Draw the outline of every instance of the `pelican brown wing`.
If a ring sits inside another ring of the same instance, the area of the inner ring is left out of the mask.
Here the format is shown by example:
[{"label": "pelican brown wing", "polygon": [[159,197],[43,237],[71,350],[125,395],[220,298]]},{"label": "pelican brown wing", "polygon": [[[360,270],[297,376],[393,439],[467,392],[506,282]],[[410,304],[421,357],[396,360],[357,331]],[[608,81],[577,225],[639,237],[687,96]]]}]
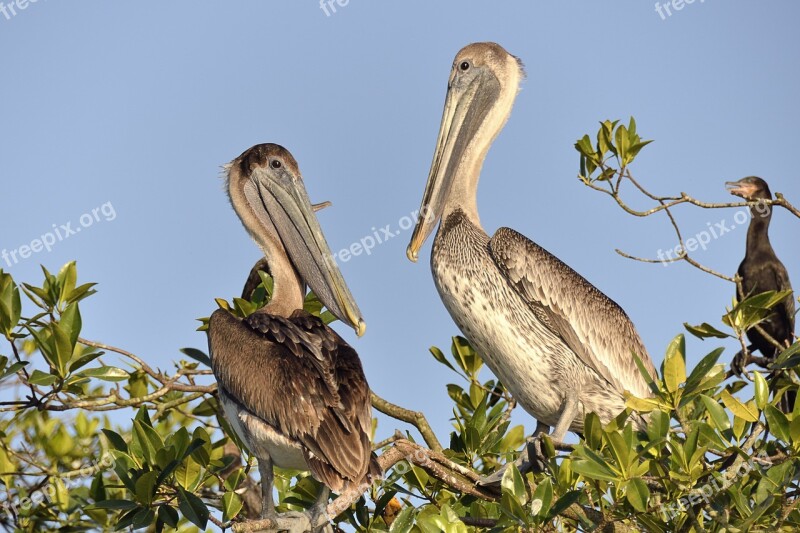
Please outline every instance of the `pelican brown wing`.
[{"label": "pelican brown wing", "polygon": [[380,475],[380,469],[371,448],[371,408],[369,388],[358,356],[350,346],[318,318],[299,310],[288,318],[262,313],[256,313],[242,320],[223,310],[218,310],[211,316],[210,339],[213,371],[220,385],[248,411],[300,446],[311,471],[316,478],[337,492]]},{"label": "pelican brown wing", "polygon": [[523,298],[542,323],[563,340],[582,361],[606,380],[621,394],[626,390],[641,397],[650,395],[649,386],[635,363],[634,353],[640,357],[648,373],[655,378],[656,372],[653,363],[631,321],[622,308],[562,261],[518,232],[508,228],[500,228],[489,241],[490,254],[511,285]]}]

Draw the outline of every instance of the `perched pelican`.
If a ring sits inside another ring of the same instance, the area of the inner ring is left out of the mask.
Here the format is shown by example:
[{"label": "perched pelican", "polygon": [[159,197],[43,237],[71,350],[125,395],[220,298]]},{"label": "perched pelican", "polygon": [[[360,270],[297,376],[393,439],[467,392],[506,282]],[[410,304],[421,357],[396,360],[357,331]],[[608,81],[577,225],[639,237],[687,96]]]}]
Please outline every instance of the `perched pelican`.
[{"label": "perched pelican", "polygon": [[[476,201],[478,179],[488,149],[508,119],[524,73],[521,62],[496,43],[474,43],[459,51],[453,63],[438,139],[416,226],[407,250],[408,259],[416,262],[419,250],[437,223],[441,221],[433,245],[430,264],[437,290],[454,321],[523,408],[538,420],[537,433],[550,431],[548,426],[554,426],[553,439],[561,441],[568,430],[581,432],[585,413],[594,412],[606,423],[625,409],[624,390],[641,397],[650,396],[648,384],[636,365],[634,353],[638,355],[651,376],[656,376],[654,366],[630,319],[619,306],[555,256],[511,228],[501,228],[490,238],[480,224]],[[526,449],[518,464],[523,465]],[[485,482],[498,481],[496,475]]]},{"label": "perched pelican", "polygon": [[[331,490],[338,492],[369,482],[381,473],[371,448],[371,409],[369,389],[358,355],[339,335],[317,318],[302,310],[306,282],[330,311],[360,335],[366,330],[361,314],[332,257],[307,196],[296,161],[286,149],[276,144],[259,144],[247,150],[227,166],[227,190],[232,205],[243,224],[266,256],[253,269],[268,268],[275,282],[271,302],[243,320],[220,308],[211,315],[208,332],[212,367],[219,386],[219,396],[227,420],[257,459],[262,482],[263,517],[278,519],[273,500],[273,466],[307,471],[325,486],[313,509],[303,517],[313,526],[319,523]],[[244,292],[256,287],[249,279]],[[282,518],[302,518],[294,515]]]},{"label": "perched pelican", "polygon": [[[726,186],[731,194],[741,197],[749,202],[756,202],[751,208],[751,219],[748,230],[745,256],[738,269],[744,295],[737,295],[737,298],[769,291],[792,291],[786,268],[778,258],[770,242],[768,232],[772,214],[772,207],[762,202],[772,198],[768,184],[760,177],[747,177],[735,182],[727,182]],[[776,306],[770,316],[760,325],[766,333],[779,343],[788,347],[793,341],[795,314],[794,298],[787,296],[784,301]],[[766,359],[775,359],[781,351],[756,329],[752,328],[746,332],[751,345],[747,351],[758,350]],[[791,393],[783,404],[790,413],[793,409],[795,394]],[[741,370],[745,363],[743,354],[739,353],[734,362],[734,367]]]}]

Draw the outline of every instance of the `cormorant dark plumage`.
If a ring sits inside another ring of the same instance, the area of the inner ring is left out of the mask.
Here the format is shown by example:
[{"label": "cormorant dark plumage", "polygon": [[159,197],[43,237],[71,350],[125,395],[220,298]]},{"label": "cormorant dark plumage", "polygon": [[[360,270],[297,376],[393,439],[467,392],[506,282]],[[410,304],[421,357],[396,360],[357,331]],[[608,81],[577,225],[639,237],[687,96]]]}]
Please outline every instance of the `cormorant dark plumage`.
[{"label": "cormorant dark plumage", "polygon": [[[751,220],[748,228],[745,256],[738,269],[738,274],[741,280],[743,294],[736,295],[739,299],[769,291],[792,291],[787,269],[778,258],[770,242],[768,231],[772,215],[772,206],[763,201],[773,199],[769,187],[764,179],[750,176],[737,181],[725,183],[731,193],[751,203]],[[788,347],[793,341],[795,321],[795,306],[793,296],[787,296],[784,300],[773,308],[773,312],[759,326],[775,341],[783,347]],[[755,328],[751,328],[746,333],[751,346],[747,349],[751,352],[757,350],[763,357],[774,360],[782,350]],[[743,354],[739,354],[734,366],[740,371],[746,363]],[[793,392],[784,406],[790,411],[793,407],[795,394]]]},{"label": "cormorant dark plumage", "polygon": [[[430,259],[434,280],[443,302],[458,326],[522,407],[538,420],[537,433],[554,426],[553,439],[562,440],[568,430],[582,432],[585,413],[594,411],[605,424],[624,409],[626,390],[642,398],[651,394],[648,384],[635,362],[636,353],[650,377],[656,375],[653,363],[628,316],[617,304],[556,257],[513,229],[501,228],[490,238],[481,226],[476,203],[477,185],[484,159],[492,143],[508,119],[524,73],[521,62],[496,43],[473,43],[459,51],[453,63],[437,144],[416,227],[407,251],[408,258],[416,262],[419,249],[440,220]],[[499,477],[493,476],[483,481],[494,484]],[[525,451],[518,465],[524,464]]]},{"label": "cormorant dark plumage", "polygon": [[[269,271],[274,281],[272,297],[268,304],[243,320],[220,308],[210,318],[208,336],[213,371],[219,386],[219,396],[227,420],[258,460],[262,481],[263,517],[286,520],[305,519],[296,522],[298,530],[321,523],[329,489],[339,492],[367,483],[381,474],[370,444],[371,410],[369,388],[357,353],[332,329],[302,309],[306,282],[331,312],[362,335],[366,325],[334,261],[309,202],[296,161],[286,149],[273,143],[253,146],[227,166],[227,189],[232,205],[244,225],[266,256],[254,267],[243,292],[246,299],[257,285],[257,269]],[[326,487],[309,515],[276,515],[272,492],[272,466],[308,471]]]}]

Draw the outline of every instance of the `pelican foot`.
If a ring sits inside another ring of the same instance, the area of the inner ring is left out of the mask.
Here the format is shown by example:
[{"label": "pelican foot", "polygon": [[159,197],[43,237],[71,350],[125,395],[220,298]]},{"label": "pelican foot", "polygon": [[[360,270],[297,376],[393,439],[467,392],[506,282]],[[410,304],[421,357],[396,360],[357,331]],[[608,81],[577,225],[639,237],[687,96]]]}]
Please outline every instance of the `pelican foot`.
[{"label": "pelican foot", "polygon": [[[544,471],[547,464],[547,460],[542,451],[541,446],[541,433],[527,439],[526,444],[519,456],[513,463],[521,474],[532,472],[538,473]],[[501,482],[506,471],[511,463],[508,463],[488,476],[484,476],[477,481],[477,485],[497,491],[501,491]]]}]

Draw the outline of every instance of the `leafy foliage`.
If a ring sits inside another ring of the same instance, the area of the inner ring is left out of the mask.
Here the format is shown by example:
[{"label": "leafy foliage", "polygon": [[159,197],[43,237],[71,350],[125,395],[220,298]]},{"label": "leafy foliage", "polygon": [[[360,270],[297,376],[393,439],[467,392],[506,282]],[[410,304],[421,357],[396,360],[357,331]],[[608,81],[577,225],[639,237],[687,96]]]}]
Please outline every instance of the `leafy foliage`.
[{"label": "leafy foliage", "polygon": [[[514,466],[507,469],[497,493],[475,486],[476,479],[515,459],[526,440],[526,428],[510,423],[516,403],[498,380],[482,378],[483,361],[464,338],[453,337],[449,351],[431,348],[432,358],[452,372],[453,380],[445,388],[453,405],[452,430],[444,448],[419,424],[423,416],[397,407],[397,419],[416,425],[429,448],[416,444],[412,430],[382,440],[377,451],[383,460],[399,449],[406,450],[389,462],[385,478],[333,519],[344,530],[425,533],[483,531],[735,531],[800,529],[797,501],[800,472],[800,401],[790,414],[778,409],[783,395],[796,390],[800,343],[787,347],[767,369],[738,376],[727,369],[725,347],[715,347],[692,369],[683,334],[668,344],[658,380],[651,382],[651,397],[627,397],[627,409],[604,428],[595,414],[586,415],[584,434],[573,445],[542,439],[546,469],[522,475]],[[0,269],[0,386],[9,399],[0,403],[0,483],[5,489],[0,522],[4,529],[29,532],[59,529],[67,531],[112,530],[193,531],[234,527],[259,516],[260,490],[252,475],[254,462],[221,415],[207,353],[186,347],[169,372],[152,369],[143,357],[80,336],[83,326],[80,308],[95,291],[91,283],[79,285],[74,261],[54,275],[44,269],[41,285],[20,284]],[[620,182],[630,180],[646,195],[628,168],[648,141],[641,141],[632,118],[626,127],[617,121],[602,121],[594,141],[587,135],[575,143],[581,159],[580,179],[590,187],[610,195],[628,212],[643,217],[683,202],[698,203],[687,196],[657,199],[662,205],[644,213],[629,209],[619,197]],[[733,302],[719,320],[684,326],[690,334],[710,342],[744,342],[745,331],[760,324],[787,293],[752,294]],[[276,470],[275,485],[279,512],[309,508],[320,486],[308,473]],[[262,272],[261,283],[249,299],[217,300],[219,306],[242,318],[269,302],[273,281]],[[335,319],[311,293],[304,307],[327,323]],[[647,430],[635,431],[631,417],[645,417]]]}]

